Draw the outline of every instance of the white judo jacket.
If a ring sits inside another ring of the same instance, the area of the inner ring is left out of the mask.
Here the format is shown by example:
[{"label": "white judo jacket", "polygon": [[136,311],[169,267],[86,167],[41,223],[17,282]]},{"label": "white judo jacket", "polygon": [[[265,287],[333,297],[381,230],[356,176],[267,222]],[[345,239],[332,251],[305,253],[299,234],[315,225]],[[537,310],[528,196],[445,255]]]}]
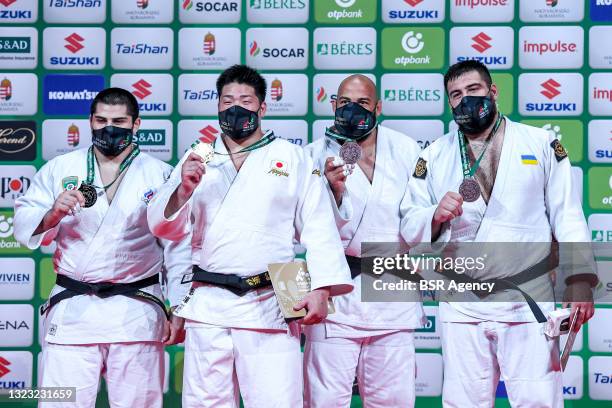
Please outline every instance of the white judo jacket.
[{"label": "white judo jacket", "polygon": [[[55,240],[57,247],[53,257],[55,272],[79,281],[127,283],[137,281],[160,273],[163,267],[166,276],[180,276],[190,269],[188,240],[176,243],[157,239],[149,230],[146,217],[147,203],[171,172],[171,166],[141,152],[126,170],[110,206],[101,189],[95,204],[74,216],[67,215],[55,228],[38,235],[33,235],[44,216],[52,207],[55,200],[64,190],[63,180],[67,177],[76,176],[80,185],[86,178],[88,148],[84,148],[55,158],[45,164],[35,176],[27,193],[15,201],[14,233],[17,240],[31,249],[37,249],[41,244],[46,245]],[[60,302],[49,311],[44,325],[48,342],[63,344],[105,343],[161,340],[165,318],[161,309],[152,302],[118,295],[104,299],[91,295],[80,295]],[[142,289],[164,300],[160,284]],[[183,294],[170,292],[167,296],[172,304],[176,304]],[[94,185],[101,186],[100,171],[96,163]],[[50,296],[64,289],[55,285]]]}]

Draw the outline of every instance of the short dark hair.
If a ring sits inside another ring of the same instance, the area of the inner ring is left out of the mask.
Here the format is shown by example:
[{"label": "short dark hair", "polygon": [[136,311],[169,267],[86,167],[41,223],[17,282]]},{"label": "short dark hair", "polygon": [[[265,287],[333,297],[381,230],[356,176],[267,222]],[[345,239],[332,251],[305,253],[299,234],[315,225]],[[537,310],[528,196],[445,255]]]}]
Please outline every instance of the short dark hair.
[{"label": "short dark hair", "polygon": [[469,72],[473,71],[477,71],[488,86],[490,87],[492,83],[492,79],[489,71],[487,67],[482,63],[476,60],[465,60],[454,64],[450,66],[444,77],[444,86],[447,93],[449,92],[447,86],[449,82],[456,79]]},{"label": "short dark hair", "polygon": [[246,65],[233,65],[221,73],[216,82],[216,86],[219,97],[221,96],[222,90],[225,85],[235,82],[241,84],[245,84],[253,87],[254,91],[260,102],[263,102],[265,99],[267,87],[265,79],[254,69]]},{"label": "short dark hair", "polygon": [[100,103],[111,105],[126,105],[128,116],[129,114],[134,122],[139,116],[139,108],[137,100],[132,93],[124,89],[115,87],[111,87],[103,90],[97,94],[92,103],[90,109],[90,113],[93,117],[97,108],[97,104]]}]

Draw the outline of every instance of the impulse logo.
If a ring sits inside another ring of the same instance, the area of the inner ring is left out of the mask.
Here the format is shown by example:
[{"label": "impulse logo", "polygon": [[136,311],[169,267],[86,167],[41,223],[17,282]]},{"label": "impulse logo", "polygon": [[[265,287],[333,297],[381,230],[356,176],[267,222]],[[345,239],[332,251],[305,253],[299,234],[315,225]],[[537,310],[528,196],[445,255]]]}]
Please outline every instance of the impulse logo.
[{"label": "impulse logo", "polygon": [[67,144],[71,147],[77,147],[80,141],[80,131],[78,125],[77,127],[74,123],[68,128],[67,137]]},{"label": "impulse logo", "polygon": [[216,139],[218,135],[219,131],[215,128],[213,126],[207,125],[207,126],[199,130],[199,132],[202,136],[199,137],[199,140],[206,143],[213,143]]},{"label": "impulse logo", "polygon": [[84,40],[84,38],[80,36],[80,35],[76,33],[72,33],[72,34],[65,38],[66,43],[67,43],[64,47],[74,54],[84,48],[85,47],[81,44]]},{"label": "impulse logo", "polygon": [[507,6],[507,0],[455,0],[455,6],[462,7],[469,7],[471,10],[479,6]]},{"label": "impulse logo", "polygon": [[491,45],[488,43],[493,39],[485,33],[484,32],[480,32],[480,33],[473,37],[472,36],[472,40],[475,42],[470,46],[473,48],[477,51],[481,53],[482,53],[491,48]]},{"label": "impulse logo", "polygon": [[612,90],[610,89],[603,89],[595,87],[594,86],[592,96],[593,100],[606,100],[612,102]]},{"label": "impulse logo", "polygon": [[575,43],[567,43],[560,40],[554,43],[547,42],[535,43],[531,43],[527,41],[524,41],[523,49],[525,53],[535,53],[541,55],[548,53],[559,53],[576,52],[577,44]]},{"label": "impulse logo", "polygon": [[274,79],[276,80],[272,81],[271,88],[271,99],[276,102],[280,101],[282,99],[283,95],[283,87],[282,82],[278,79]]},{"label": "impulse logo", "polygon": [[0,83],[0,101],[8,101],[11,99],[12,95],[12,85],[10,80],[6,78],[4,78]]},{"label": "impulse logo", "polygon": [[553,99],[562,93],[557,89],[561,87],[561,84],[556,81],[552,79],[549,79],[540,85],[544,89],[539,92],[544,96],[549,99]]},{"label": "impulse logo", "polygon": [[325,102],[327,99],[327,95],[325,91],[324,87],[320,87],[316,89],[316,98],[317,102]]},{"label": "impulse logo", "polygon": [[[27,20],[32,19],[32,10],[8,10],[2,9],[0,12],[0,21],[5,20]],[[0,5],[1,5],[7,8],[17,1],[15,0],[0,0]]]},{"label": "impulse logo", "polygon": [[211,33],[209,32],[205,35],[204,40],[203,47],[203,51],[205,55],[212,55],[215,53],[216,45],[215,36]]},{"label": "impulse logo", "polygon": [[132,92],[134,96],[135,96],[139,99],[143,99],[150,95],[151,95],[152,92],[148,89],[152,87],[152,85],[151,84],[143,79],[140,79],[140,80],[133,84],[132,83],[133,90]]}]

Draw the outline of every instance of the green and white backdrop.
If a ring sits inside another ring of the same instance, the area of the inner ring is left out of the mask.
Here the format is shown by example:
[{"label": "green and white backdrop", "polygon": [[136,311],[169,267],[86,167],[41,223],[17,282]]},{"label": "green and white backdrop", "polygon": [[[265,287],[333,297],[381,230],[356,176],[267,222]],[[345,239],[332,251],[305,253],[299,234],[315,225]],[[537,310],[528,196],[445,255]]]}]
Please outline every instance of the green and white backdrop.
[{"label": "green and white backdrop", "polygon": [[[37,169],[47,160],[91,143],[87,114],[91,100],[100,89],[112,85],[129,89],[139,100],[144,123],[137,136],[141,149],[173,165],[195,138],[209,141],[218,136],[215,81],[219,72],[234,63],[246,63],[260,70],[268,80],[268,114],[262,125],[278,135],[302,146],[321,136],[333,117],[331,107],[339,81],[349,73],[364,72],[377,82],[383,104],[383,124],[406,133],[424,147],[448,130],[452,120],[443,90],[443,72],[453,62],[473,58],[485,62],[493,72],[501,94],[500,109],[512,119],[545,128],[557,135],[569,152],[594,241],[612,241],[612,0],[76,0],[0,0],[0,392],[36,386],[40,348],[38,306],[46,300],[54,279],[51,257],[53,247],[30,251],[14,241],[12,223],[14,199],[24,193]],[[564,377],[564,396],[569,407],[610,407],[612,392],[612,308],[599,306],[594,319],[581,331]],[[435,303],[426,306],[430,324],[417,334],[417,406],[441,406],[442,362]],[[182,380],[183,347],[167,348],[166,406],[179,406]],[[1,406],[34,406],[33,402],[15,403],[0,395]],[[503,386],[499,386],[497,406],[508,406]],[[602,282],[602,289],[612,298],[612,282]],[[604,260],[598,267],[611,269],[612,263]],[[99,406],[109,405],[101,391]],[[353,406],[361,406],[356,395]]]}]

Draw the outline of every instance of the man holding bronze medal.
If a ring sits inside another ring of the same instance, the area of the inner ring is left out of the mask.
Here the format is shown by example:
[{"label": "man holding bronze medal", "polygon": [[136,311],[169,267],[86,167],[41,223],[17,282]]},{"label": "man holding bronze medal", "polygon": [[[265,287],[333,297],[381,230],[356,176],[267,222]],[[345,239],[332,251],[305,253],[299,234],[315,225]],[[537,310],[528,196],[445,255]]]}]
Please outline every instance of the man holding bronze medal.
[{"label": "man holding bronze medal", "polygon": [[302,407],[302,360],[299,337],[299,321],[285,322],[272,289],[268,269],[272,263],[286,263],[295,260],[294,239],[307,249],[306,256],[312,291],[293,309],[307,308],[302,323],[306,325],[320,322],[327,314],[327,302],[330,295],[345,294],[353,288],[325,187],[311,160],[301,148],[262,130],[260,122],[266,111],[266,82],[259,73],[245,65],[235,65],[224,71],[217,80],[219,119],[222,135],[211,145],[196,143],[183,157],[149,208],[148,219],[152,230],[157,236],[179,241],[193,231],[192,250],[193,273],[182,280],[191,289],[175,312],[186,320],[185,358],[183,380],[183,407],[239,407],[238,395],[242,396],[245,407]]},{"label": "man holding bronze medal", "polygon": [[412,298],[402,302],[362,302],[361,255],[363,242],[384,242],[397,243],[400,251],[407,252],[408,248],[400,234],[400,222],[406,208],[403,202],[410,174],[420,153],[419,145],[408,136],[379,125],[376,120],[382,110],[375,84],[364,75],[351,75],[340,84],[334,104],[335,119],[334,126],[327,130],[325,136],[305,147],[323,172],[347,260],[350,266],[355,290],[349,294],[334,298],[336,313],[330,315],[323,323],[306,328],[305,367],[305,391],[306,407],[349,407],[351,399],[353,382],[356,375],[364,407],[402,407],[415,406],[415,354],[412,330],[422,327],[424,316],[421,299],[418,291],[411,292]]},{"label": "man holding bronze medal", "polygon": [[[92,102],[90,119],[93,145],[52,159],[39,170],[25,195],[16,200],[14,228],[16,239],[31,249],[56,241],[57,247],[53,258],[56,275],[56,283],[46,304],[41,307],[43,323],[42,373],[39,385],[43,387],[76,387],[76,407],[91,407],[95,405],[101,373],[105,376],[111,406],[133,406],[162,407],[164,367],[163,345],[176,342],[177,329],[169,323],[160,285],[160,272],[165,271],[169,279],[182,276],[189,270],[189,240],[176,243],[157,239],[150,232],[146,217],[147,204],[170,173],[170,166],[140,151],[132,139],[140,124],[137,101],[127,90],[110,88],[100,92]],[[183,294],[170,292],[168,296],[175,306]],[[62,403],[44,403],[49,407],[66,405]]]},{"label": "man holding bronze medal", "polygon": [[[509,251],[512,243],[527,243],[525,250],[517,256],[507,256],[497,263],[486,260],[487,276],[474,276],[472,271],[451,275],[454,280],[496,282],[502,290],[491,295],[518,294],[517,301],[480,301],[440,301],[439,312],[441,321],[444,364],[443,402],[445,407],[493,406],[499,376],[504,380],[511,406],[528,407],[563,407],[561,371],[559,361],[559,339],[547,337],[542,330],[547,315],[555,308],[552,296],[533,298],[528,293],[553,293],[549,269],[553,236],[561,243],[590,242],[590,236],[577,192],[572,182],[570,161],[560,142],[545,130],[513,122],[497,110],[498,91],[485,65],[476,61],[464,61],[450,67],[444,79],[450,106],[458,129],[438,139],[422,152],[409,183],[413,201],[402,223],[402,233],[411,245],[439,243],[454,251],[465,250],[467,243],[488,243],[488,250],[500,244]],[[577,317],[576,330],[594,314],[590,291],[597,283],[596,273],[574,274],[570,271],[565,281],[568,289],[588,294],[572,304],[572,315]]]}]

